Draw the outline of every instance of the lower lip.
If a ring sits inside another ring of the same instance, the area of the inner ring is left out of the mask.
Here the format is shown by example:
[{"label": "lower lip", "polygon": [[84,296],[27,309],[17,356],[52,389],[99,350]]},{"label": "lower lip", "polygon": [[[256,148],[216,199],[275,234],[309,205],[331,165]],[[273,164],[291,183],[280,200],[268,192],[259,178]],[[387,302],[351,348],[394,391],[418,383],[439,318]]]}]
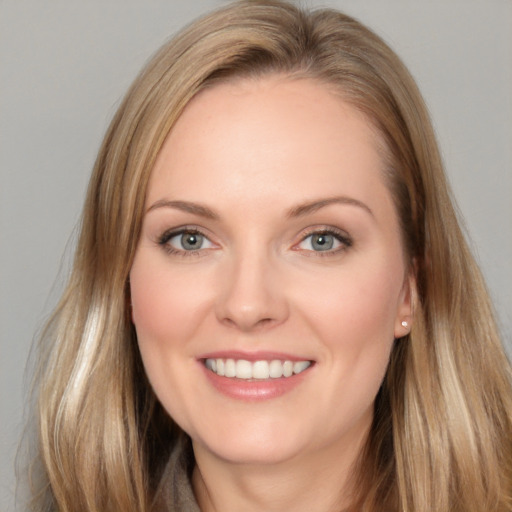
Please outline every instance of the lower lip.
[{"label": "lower lip", "polygon": [[274,379],[256,380],[249,380],[223,377],[218,375],[204,366],[203,362],[200,362],[206,377],[216,390],[228,397],[239,400],[248,401],[263,401],[279,397],[291,391],[299,385],[304,379],[312,368],[311,366],[302,372],[288,377],[283,377]]}]

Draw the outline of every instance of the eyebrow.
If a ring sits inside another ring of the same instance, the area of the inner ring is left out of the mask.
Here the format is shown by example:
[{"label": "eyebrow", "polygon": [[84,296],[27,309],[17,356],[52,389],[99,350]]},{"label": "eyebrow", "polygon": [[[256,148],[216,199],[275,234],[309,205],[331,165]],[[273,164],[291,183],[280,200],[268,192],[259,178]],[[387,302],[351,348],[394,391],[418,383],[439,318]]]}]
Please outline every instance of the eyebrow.
[{"label": "eyebrow", "polygon": [[146,213],[150,213],[149,212],[159,208],[171,208],[180,210],[185,212],[190,213],[209,219],[214,220],[218,220],[219,216],[212,210],[206,206],[191,202],[186,201],[172,200],[159,200],[153,204],[147,209]]},{"label": "eyebrow", "polygon": [[287,216],[291,218],[295,217],[299,217],[316,212],[320,209],[333,204],[339,204],[355,206],[361,208],[367,212],[373,217],[374,215],[372,211],[365,203],[353,198],[341,196],[334,197],[316,200],[299,205],[289,210]]},{"label": "eyebrow", "polygon": [[[299,205],[290,209],[287,213],[287,217],[292,218],[304,216],[315,212],[324,207],[334,204],[339,204],[355,206],[361,208],[373,216],[373,212],[365,203],[353,198],[341,196],[335,197],[316,200]],[[163,199],[154,203],[147,209],[146,213],[161,208],[171,208],[194,214],[212,220],[220,220],[219,215],[209,208],[200,204],[192,202],[176,200],[167,200]]]}]

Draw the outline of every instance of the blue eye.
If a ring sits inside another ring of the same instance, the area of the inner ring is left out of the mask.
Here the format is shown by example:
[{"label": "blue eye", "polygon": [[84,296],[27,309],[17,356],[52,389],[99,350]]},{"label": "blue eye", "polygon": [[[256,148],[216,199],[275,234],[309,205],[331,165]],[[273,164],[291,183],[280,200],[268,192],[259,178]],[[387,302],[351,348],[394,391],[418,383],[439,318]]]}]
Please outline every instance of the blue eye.
[{"label": "blue eye", "polygon": [[315,234],[309,236],[311,246],[313,250],[318,251],[325,251],[330,250],[334,247],[336,242],[340,243],[335,239],[333,235],[327,234]]},{"label": "blue eye", "polygon": [[190,230],[182,230],[177,232],[165,233],[159,240],[159,244],[165,246],[169,252],[173,253],[184,252],[195,252],[204,249],[208,249],[213,247],[212,242],[205,236],[201,233],[197,231],[188,229]]},{"label": "blue eye", "polygon": [[303,250],[318,252],[336,252],[340,249],[351,246],[352,244],[351,240],[346,236],[334,232],[326,231],[321,231],[312,233],[304,238],[297,247]]}]

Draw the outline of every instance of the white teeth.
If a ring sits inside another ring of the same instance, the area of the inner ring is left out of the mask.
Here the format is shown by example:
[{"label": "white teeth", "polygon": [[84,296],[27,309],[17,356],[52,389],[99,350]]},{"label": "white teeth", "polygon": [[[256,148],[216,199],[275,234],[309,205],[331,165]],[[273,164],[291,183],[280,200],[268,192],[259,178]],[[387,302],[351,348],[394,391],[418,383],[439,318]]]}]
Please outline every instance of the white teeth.
[{"label": "white teeth", "polygon": [[226,378],[227,377],[236,377],[236,365],[234,360],[232,359],[227,359],[225,362],[224,370]]},{"label": "white teeth", "polygon": [[286,377],[290,377],[292,374],[293,376],[293,363],[290,361],[285,361],[283,365],[283,376]]},{"label": "white teeth", "polygon": [[307,361],[298,361],[300,362],[295,362],[293,366],[293,372],[296,374],[298,374],[305,370],[305,369],[309,367],[310,363]]},{"label": "white teeth", "polygon": [[311,361],[301,361],[293,362],[289,360],[282,361],[280,360],[260,360],[252,362],[242,359],[238,360],[230,359],[214,359],[210,358],[205,360],[205,366],[210,370],[220,376],[249,380],[250,379],[256,379],[263,380],[271,378],[291,377],[292,375],[301,373],[311,365]]},{"label": "white teeth", "polygon": [[282,377],[283,373],[283,364],[278,360],[274,360],[270,362],[269,367],[269,373],[270,377],[274,378],[278,378]]},{"label": "white teeth", "polygon": [[257,361],[253,363],[252,368],[252,378],[259,379],[268,379],[270,375],[269,372],[269,364],[267,361],[261,360],[263,361]]},{"label": "white teeth", "polygon": [[250,362],[245,360],[238,360],[236,363],[236,375],[238,378],[249,379],[252,377],[252,366]]}]

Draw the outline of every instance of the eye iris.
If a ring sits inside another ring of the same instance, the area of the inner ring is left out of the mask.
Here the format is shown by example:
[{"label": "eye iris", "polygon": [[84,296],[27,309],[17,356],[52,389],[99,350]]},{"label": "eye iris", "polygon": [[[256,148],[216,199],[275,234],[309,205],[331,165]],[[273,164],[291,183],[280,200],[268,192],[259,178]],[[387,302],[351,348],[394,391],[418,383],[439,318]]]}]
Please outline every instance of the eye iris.
[{"label": "eye iris", "polygon": [[181,244],[184,250],[192,250],[200,248],[203,240],[203,236],[199,234],[193,233],[184,233],[181,238]]},{"label": "eye iris", "polygon": [[324,234],[316,234],[312,236],[312,241],[311,241],[313,249],[320,251],[324,251],[332,249],[334,244],[334,240],[332,235]]}]

